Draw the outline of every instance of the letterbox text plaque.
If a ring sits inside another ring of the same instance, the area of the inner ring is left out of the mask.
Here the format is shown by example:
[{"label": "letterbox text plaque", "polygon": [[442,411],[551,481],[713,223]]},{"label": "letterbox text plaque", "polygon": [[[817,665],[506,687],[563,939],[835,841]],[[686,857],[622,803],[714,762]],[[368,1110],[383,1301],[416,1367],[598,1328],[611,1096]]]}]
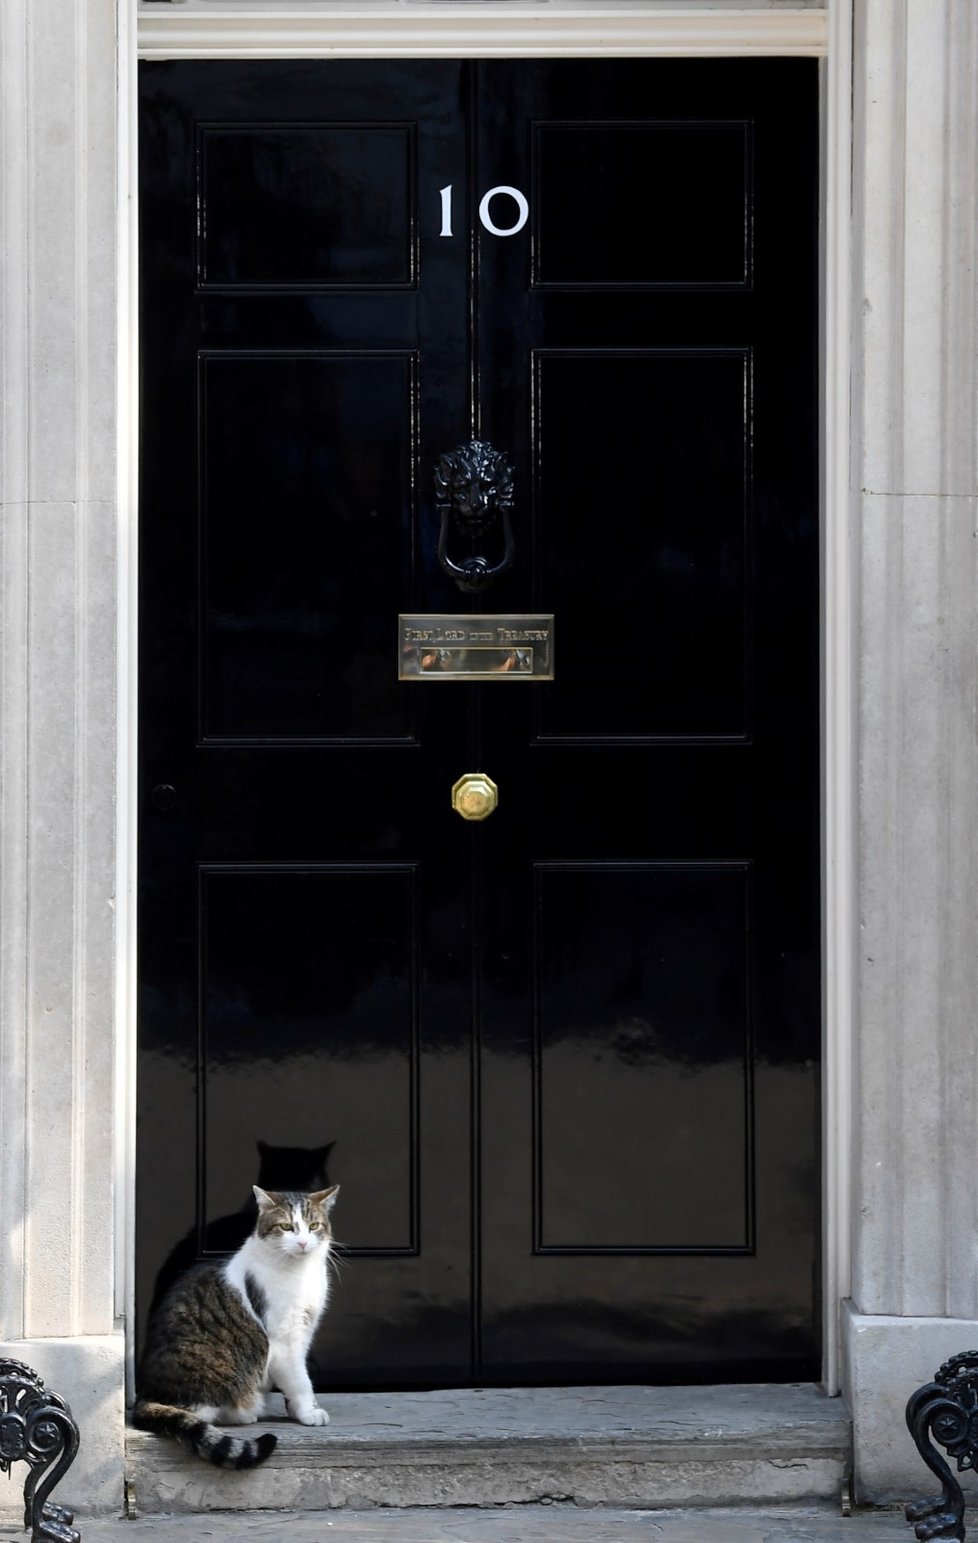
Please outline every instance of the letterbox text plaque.
[{"label": "letterbox text plaque", "polygon": [[537,681],[553,679],[553,614],[460,614],[399,615],[399,680],[520,680]]}]

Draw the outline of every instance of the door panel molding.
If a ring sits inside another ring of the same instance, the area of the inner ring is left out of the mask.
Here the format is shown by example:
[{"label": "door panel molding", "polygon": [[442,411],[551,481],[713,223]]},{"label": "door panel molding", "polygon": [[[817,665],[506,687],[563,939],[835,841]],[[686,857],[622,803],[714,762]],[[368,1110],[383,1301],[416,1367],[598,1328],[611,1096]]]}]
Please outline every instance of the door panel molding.
[{"label": "door panel molding", "polygon": [[[756,1250],[756,1135],[753,1091],[755,1044],[752,980],[755,925],[751,859],[546,860],[533,863],[533,1252],[535,1256],[753,1256]],[[602,901],[618,885],[628,886],[627,922],[650,938],[662,1016],[648,1017],[638,994],[619,1017],[618,1031],[597,1059],[580,1026],[591,1005],[587,983],[574,975],[583,951],[560,938],[571,917],[591,935]],[[716,1009],[709,982],[721,970],[740,981],[726,1003],[726,1060],[742,1068],[742,1083],[700,1062],[695,1025]],[[589,1100],[601,1084],[619,1081],[613,1097],[620,1111],[615,1150],[594,1150],[581,1110],[559,1090],[587,1085]],[[632,1239],[618,1234],[582,1238],[581,1228],[588,1220],[605,1232],[606,1197],[632,1165],[662,1176],[657,1184],[641,1187],[630,1196]],[[671,900],[700,907],[702,956],[694,969],[677,961],[668,937]],[[682,1130],[659,1142],[664,1123],[654,1110],[661,1099],[663,1107],[682,1100],[686,1114]],[[559,1081],[556,1097],[548,1091],[547,1064],[551,1056],[576,1065],[576,1077]],[[551,901],[562,887],[570,904],[555,924]],[[726,1125],[727,1145],[721,1149],[717,1133]],[[565,1236],[555,1240],[563,1212]],[[730,1158],[739,1145],[740,1164]]]},{"label": "door panel molding", "polygon": [[632,4],[573,6],[555,0],[544,7],[531,4],[489,10],[466,0],[457,3],[386,3],[361,7],[353,3],[327,14],[293,4],[249,6],[241,1],[227,8],[218,0],[193,0],[172,9],[144,1],[137,9],[138,53],[144,59],[212,58],[489,57],[737,56],[742,54],[825,57],[828,43],[828,8],[824,6],[782,12],[683,7],[651,10]]},{"label": "door panel molding", "polygon": [[[197,255],[198,292],[314,292],[353,289],[409,290],[417,288],[418,234],[410,214],[417,204],[417,150],[415,125],[388,120],[359,123],[276,124],[263,121],[199,124],[196,147],[198,208]],[[277,141],[280,154],[296,162],[294,174],[309,188],[310,219],[298,230],[283,222],[281,207],[263,206],[261,175],[254,159],[271,154]],[[397,188],[402,199],[390,232],[362,228],[362,213],[366,204],[359,182],[369,140],[388,142],[385,161],[375,155],[369,174],[382,180],[386,198]],[[219,272],[221,243],[233,221],[241,224],[243,211],[240,201],[233,211],[221,207],[222,193],[243,174],[253,178],[248,201],[250,216],[244,249],[224,253],[224,273]],[[259,246],[267,263],[270,229],[278,230],[279,246],[272,253],[284,263],[297,261],[297,247],[310,266],[310,272],[248,272],[253,249]],[[313,229],[329,215],[339,222],[328,242],[317,240]],[[325,191],[316,180],[316,165],[325,154],[333,173]],[[315,140],[303,158],[298,145]],[[321,201],[313,206],[312,195],[318,188]],[[252,162],[247,164],[250,139]],[[331,262],[335,272],[324,271]],[[364,269],[357,272],[358,257]]]},{"label": "door panel molding", "polygon": [[[277,1051],[292,1057],[297,1073],[287,1109],[295,1142],[305,1139],[312,1147],[327,1134],[319,1130],[321,1094],[309,1072],[309,1062],[332,1036],[334,1074],[342,1079],[344,1065],[360,1056],[366,1036],[380,1037],[385,1071],[375,1084],[375,1114],[389,1141],[394,1132],[403,1149],[383,1187],[386,1215],[349,1212],[343,1242],[344,1257],[387,1259],[420,1255],[421,1197],[419,1141],[420,1107],[419,863],[410,861],[312,861],[202,862],[197,867],[197,924],[200,961],[197,1037],[198,1118],[201,1128],[198,1216],[201,1243],[220,1210],[236,1203],[242,1159],[250,1160],[245,1133],[255,1121],[284,1125],[281,1087],[270,1077],[257,1110],[244,1108],[236,1064],[249,1039],[265,1039],[271,1022]],[[326,990],[296,994],[297,972],[292,948],[303,946],[282,922],[284,893],[295,886],[330,897],[331,936],[324,938],[311,925],[317,955],[333,978],[346,967],[348,1002],[326,1006]],[[366,1018],[354,992],[365,970],[372,980],[385,976],[390,994],[382,1020]],[[204,1131],[206,1106],[223,1100],[232,1115],[217,1163]],[[226,966],[245,935],[247,968],[227,994],[234,971]],[[334,1097],[334,1109],[341,1120],[357,1118],[349,1095]],[[342,1132],[334,1123],[327,1132],[333,1145]]]},{"label": "door panel molding", "polygon": [[[586,290],[634,291],[749,291],[753,281],[753,164],[752,125],[746,120],[725,118],[696,124],[653,117],[581,124],[574,120],[538,122],[533,127],[533,168],[535,203],[539,212],[532,257],[530,288],[554,292]],[[657,177],[657,202],[664,212],[686,180],[698,180],[703,190],[700,227],[691,223],[688,209],[682,223],[660,212],[654,258],[636,228],[633,247],[618,247],[626,265],[617,274],[604,266],[606,256],[603,242],[582,250],[583,231],[574,194],[588,179],[588,141],[597,142],[602,208],[589,216],[599,231],[632,205],[636,183],[646,169],[640,157],[617,154],[614,140],[621,146],[638,139],[661,156],[663,143],[682,147],[681,163],[674,168],[671,188],[664,188],[662,165],[648,175]],[[705,265],[696,277],[687,276],[697,253],[705,255]],[[729,266],[726,272],[711,271],[719,249]],[[576,271],[554,272],[554,250],[559,254],[556,264],[569,261]],[[654,275],[636,276],[653,261],[659,265]],[[725,179],[730,188],[724,201],[720,179]],[[742,183],[737,187],[735,167],[741,170]],[[563,158],[555,149],[563,139]]]},{"label": "door panel molding", "polygon": [[[554,516],[567,494],[547,497],[550,446],[576,445],[572,479],[592,478],[602,489],[613,507],[622,490],[616,486],[616,458],[624,448],[639,447],[651,481],[655,480],[653,458],[640,433],[640,419],[655,415],[651,402],[657,385],[660,406],[669,396],[689,412],[702,410],[703,379],[691,390],[700,365],[729,365],[725,390],[730,401],[741,408],[738,478],[731,464],[725,493],[733,510],[735,481],[740,485],[739,518],[725,530],[724,550],[737,553],[740,570],[739,599],[729,596],[726,634],[711,655],[718,676],[727,660],[731,666],[724,682],[731,702],[729,724],[710,723],[710,710],[687,692],[683,704],[700,713],[684,726],[668,721],[678,704],[653,700],[652,681],[657,672],[656,660],[677,640],[676,627],[695,607],[691,601],[664,621],[642,614],[640,644],[623,645],[616,672],[630,671],[648,728],[586,719],[596,710],[604,711],[604,690],[578,690],[577,708],[584,716],[574,724],[562,712],[561,687],[534,703],[533,743],[545,745],[752,744],[752,652],[749,581],[753,529],[753,475],[751,449],[754,425],[752,345],[536,348],[530,353],[534,416],[542,447],[535,499],[535,545],[542,555],[579,538],[579,533],[563,531]],[[622,369],[621,437],[614,443],[589,444],[585,422],[573,416],[590,397],[610,388],[609,369]],[[691,502],[722,503],[716,487],[698,486],[692,476]],[[710,611],[715,619],[725,597],[712,590],[709,600],[700,603],[699,625]],[[621,554],[622,568],[640,569],[646,555],[636,548]],[[701,548],[685,559],[702,574],[709,566],[709,553]],[[668,375],[669,366],[695,366],[684,387]],[[554,453],[556,481],[570,470],[558,452]],[[560,402],[559,366],[577,380],[565,385]],[[585,389],[589,366],[606,372]],[[651,584],[645,591],[652,613],[658,611]],[[642,366],[646,369],[648,402],[641,396]],[[665,439],[671,444],[678,432],[678,416]],[[672,533],[673,547],[682,524],[681,515]]]},{"label": "door panel molding", "polygon": [[[250,474],[235,480],[248,451],[239,449],[237,434],[251,412],[245,446],[259,442],[263,428],[277,413],[298,411],[286,388],[291,375],[309,386],[319,374],[319,388],[347,398],[354,416],[340,445],[333,447],[332,477],[352,440],[356,412],[371,398],[375,405],[384,403],[382,367],[387,367],[387,408],[399,408],[405,432],[399,455],[376,465],[382,481],[374,493],[377,509],[405,509],[410,524],[412,552],[418,548],[419,383],[420,363],[417,348],[296,348],[288,349],[203,349],[198,351],[197,407],[200,454],[198,470],[199,536],[203,582],[198,599],[200,636],[204,639],[199,680],[197,745],[213,747],[245,746],[400,747],[416,744],[417,701],[399,701],[393,679],[385,696],[387,727],[368,732],[358,717],[364,686],[344,679],[342,652],[360,625],[357,606],[344,613],[334,637],[306,637],[305,664],[318,681],[320,652],[325,646],[339,656],[322,689],[312,693],[318,705],[302,731],[287,732],[278,718],[282,693],[263,694],[255,679],[264,675],[269,652],[282,647],[288,627],[280,607],[288,609],[303,572],[319,583],[317,575],[330,564],[344,576],[344,592],[350,592],[365,567],[375,576],[385,544],[394,542],[390,512],[360,522],[361,537],[345,547],[312,515],[304,524],[303,539],[308,543],[292,561],[291,572],[279,572],[277,600],[269,601],[268,551],[255,552],[249,581],[224,588],[219,561],[210,560],[212,519],[226,528],[236,523],[249,495],[267,499],[270,523],[276,516],[276,483],[284,490],[289,474],[280,466],[264,489]],[[214,720],[211,709],[217,680],[230,674],[251,682],[238,696],[236,713]],[[241,624],[245,620],[262,632],[258,655],[241,656]],[[307,471],[304,485],[310,510],[322,492],[323,472]],[[309,676],[303,683],[299,658],[289,673],[298,699],[309,698]],[[250,387],[240,380],[236,392],[228,386],[229,375],[248,373],[266,369]],[[390,604],[411,580],[406,565]],[[386,644],[379,645],[380,661],[386,660]],[[213,378],[219,366],[223,388]]]}]

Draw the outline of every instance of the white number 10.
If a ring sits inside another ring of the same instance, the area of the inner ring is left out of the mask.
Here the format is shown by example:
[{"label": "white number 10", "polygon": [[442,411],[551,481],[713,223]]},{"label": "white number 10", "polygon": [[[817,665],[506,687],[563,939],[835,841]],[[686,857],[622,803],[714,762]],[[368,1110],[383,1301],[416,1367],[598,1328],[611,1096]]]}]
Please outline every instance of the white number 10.
[{"label": "white number 10", "polygon": [[[508,185],[498,185],[485,193],[479,204],[479,217],[482,224],[489,233],[499,237],[516,235],[525,225],[529,216],[529,205],[523,193],[516,188]],[[516,222],[508,226],[499,226],[491,219],[489,211],[491,202],[496,196],[506,195],[515,202],[518,211]],[[452,237],[452,202],[453,184],[440,189],[442,223],[440,233],[442,237]]]}]

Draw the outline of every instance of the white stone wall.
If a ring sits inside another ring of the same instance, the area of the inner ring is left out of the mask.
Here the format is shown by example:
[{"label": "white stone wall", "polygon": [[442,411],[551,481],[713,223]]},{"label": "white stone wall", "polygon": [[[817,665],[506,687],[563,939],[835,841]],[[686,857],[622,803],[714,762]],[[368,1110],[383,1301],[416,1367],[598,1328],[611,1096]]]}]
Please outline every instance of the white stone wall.
[{"label": "white stone wall", "polygon": [[115,1127],[114,962],[116,598],[116,0],[4,0],[0,10],[0,163],[3,177],[0,246],[0,595],[0,1217],[0,1353],[26,1360],[68,1400],[82,1428],[82,1448],[68,1486],[87,1503],[117,1508],[121,1504],[123,1353],[114,1304]]},{"label": "white stone wall", "polygon": [[902,1415],[907,1398],[950,1352],[978,1346],[978,748],[976,740],[978,427],[975,249],[978,208],[978,10],[971,0],[857,0],[855,11],[853,510],[858,547],[858,905],[852,1301],[848,1321],[848,1391],[856,1419],[857,1481],[864,1498],[905,1497],[934,1483],[909,1445]]}]

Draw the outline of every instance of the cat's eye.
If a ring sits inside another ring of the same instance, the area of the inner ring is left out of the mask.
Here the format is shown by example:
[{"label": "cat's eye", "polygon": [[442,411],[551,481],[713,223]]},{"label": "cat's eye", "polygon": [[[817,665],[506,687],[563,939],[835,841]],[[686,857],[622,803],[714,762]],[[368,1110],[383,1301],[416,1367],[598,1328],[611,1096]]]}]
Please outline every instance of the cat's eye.
[{"label": "cat's eye", "polygon": [[295,1229],[292,1223],[281,1222],[276,1224],[276,1229],[284,1232],[289,1231],[294,1231]]}]

